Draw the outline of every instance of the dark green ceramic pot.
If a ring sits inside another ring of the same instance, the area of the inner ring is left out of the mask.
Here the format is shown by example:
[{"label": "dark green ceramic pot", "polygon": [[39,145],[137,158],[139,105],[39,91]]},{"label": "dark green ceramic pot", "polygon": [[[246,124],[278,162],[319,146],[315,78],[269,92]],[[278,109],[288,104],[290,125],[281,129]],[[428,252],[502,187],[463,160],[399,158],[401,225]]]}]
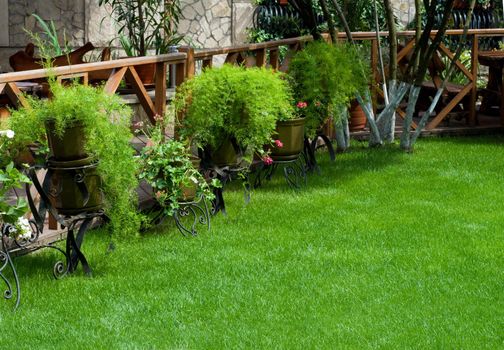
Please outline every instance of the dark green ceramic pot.
[{"label": "dark green ceramic pot", "polygon": [[305,118],[298,118],[285,121],[277,121],[277,125],[276,129],[277,135],[274,137],[283,143],[283,147],[279,148],[275,146],[271,147],[271,158],[275,161],[286,161],[296,159],[303,150],[304,140]]},{"label": "dark green ceramic pot", "polygon": [[73,215],[85,212],[99,211],[103,205],[103,195],[101,189],[102,182],[100,177],[97,173],[97,163],[93,162],[91,158],[86,158],[75,161],[65,161],[49,160],[48,165],[48,170],[51,174],[49,188],[49,195],[52,206],[56,208],[61,215]]},{"label": "dark green ceramic pot", "polygon": [[211,157],[213,164],[220,167],[236,165],[238,162],[238,155],[237,148],[229,138],[223,141],[220,147],[215,150],[211,152]]},{"label": "dark green ceramic pot", "polygon": [[72,161],[87,158],[87,155],[85,151],[84,125],[78,123],[67,128],[61,137],[55,133],[55,123],[50,121],[45,124],[48,143],[52,157],[57,161]]}]

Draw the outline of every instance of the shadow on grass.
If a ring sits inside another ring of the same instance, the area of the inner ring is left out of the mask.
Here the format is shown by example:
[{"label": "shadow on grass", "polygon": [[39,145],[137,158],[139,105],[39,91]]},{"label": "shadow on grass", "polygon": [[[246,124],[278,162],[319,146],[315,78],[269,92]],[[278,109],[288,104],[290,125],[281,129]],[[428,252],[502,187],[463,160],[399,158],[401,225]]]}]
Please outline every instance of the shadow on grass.
[{"label": "shadow on grass", "polygon": [[[411,156],[403,151],[396,145],[390,145],[378,148],[369,148],[363,142],[353,146],[347,151],[343,153],[337,154],[335,162],[331,162],[327,151],[323,149],[319,150],[316,155],[320,169],[320,173],[314,172],[307,174],[307,184],[306,189],[318,189],[336,185],[342,185],[365,173],[373,173],[378,172],[391,166],[403,163]],[[290,189],[284,179],[280,169],[274,175],[271,181],[264,181],[262,186],[256,190],[263,192],[276,192]]]}]

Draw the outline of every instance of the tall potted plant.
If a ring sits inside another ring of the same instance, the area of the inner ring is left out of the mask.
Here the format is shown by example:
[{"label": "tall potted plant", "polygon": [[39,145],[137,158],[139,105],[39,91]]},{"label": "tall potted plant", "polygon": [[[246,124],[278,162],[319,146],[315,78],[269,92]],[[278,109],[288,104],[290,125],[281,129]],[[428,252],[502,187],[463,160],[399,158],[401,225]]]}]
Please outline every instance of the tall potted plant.
[{"label": "tall potted plant", "polygon": [[[186,82],[179,88],[175,102],[177,114],[181,117],[178,122],[181,137],[189,140],[201,148],[210,149],[214,155],[221,153],[223,148],[245,150],[244,159],[250,162],[255,154],[263,158],[267,157],[264,145],[271,144],[275,131],[277,119],[287,119],[293,112],[290,93],[287,82],[283,79],[281,74],[262,68],[247,68],[225,65],[220,68],[206,70],[200,75]],[[214,158],[214,164],[223,165],[221,161]]]},{"label": "tall potted plant", "polygon": [[[138,232],[139,218],[136,212],[136,163],[133,157],[134,151],[128,143],[132,136],[129,129],[131,112],[117,96],[110,96],[104,93],[102,88],[96,88],[75,84],[63,87],[51,78],[50,83],[52,98],[42,100],[32,97],[27,97],[29,107],[13,111],[8,123],[18,136],[12,144],[12,149],[21,149],[34,142],[49,145],[50,151],[48,165],[54,174],[52,183],[54,196],[52,204],[63,214],[71,214],[82,211],[94,211],[103,206],[110,219],[113,231],[121,234]],[[80,186],[84,182],[88,193],[82,193]],[[75,181],[75,176],[79,176],[79,180]]]},{"label": "tall potted plant", "polygon": [[347,106],[357,91],[367,88],[367,80],[364,67],[355,49],[350,46],[342,44],[331,45],[325,42],[312,42],[305,49],[297,53],[290,65],[289,72],[295,96],[298,101],[303,101],[307,103],[304,113],[306,120],[306,135],[310,138],[314,137],[329,117],[334,117],[337,126],[341,117],[340,112],[342,106]]}]

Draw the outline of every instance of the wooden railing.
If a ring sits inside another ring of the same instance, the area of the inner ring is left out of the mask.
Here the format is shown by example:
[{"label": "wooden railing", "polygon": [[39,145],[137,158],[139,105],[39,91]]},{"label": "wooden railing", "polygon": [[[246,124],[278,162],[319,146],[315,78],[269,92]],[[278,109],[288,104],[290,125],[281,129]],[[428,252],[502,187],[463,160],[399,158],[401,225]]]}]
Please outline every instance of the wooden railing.
[{"label": "wooden railing", "polygon": [[[267,66],[282,71],[287,71],[291,58],[309,42],[314,39],[310,36],[296,38],[253,44],[248,44],[212,49],[195,50],[189,47],[182,47],[179,53],[165,55],[125,59],[53,68],[50,73],[64,79],[75,77],[82,77],[84,82],[91,79],[95,73],[105,74],[106,80],[105,90],[111,94],[116,92],[122,80],[126,80],[132,87],[147,115],[153,121],[155,115],[164,113],[166,106],[167,65],[176,69],[175,85],[179,85],[188,77],[195,75],[198,67],[212,67],[214,56],[225,55],[225,63],[242,64],[248,67],[258,67]],[[479,39],[485,37],[504,37],[504,29],[476,29],[468,31],[468,42],[472,43],[471,52],[471,68],[467,69],[461,62],[457,62],[457,69],[467,77],[468,82],[436,115],[427,126],[427,130],[435,128],[442,122],[464,97],[470,96],[470,109],[467,123],[471,126],[476,125],[476,111]],[[25,104],[23,95],[15,83],[48,77],[48,71],[42,69],[15,73],[0,74],[0,93],[6,93],[13,103]],[[374,82],[372,92],[374,96],[384,96],[379,86],[381,75],[378,70],[378,42],[375,32],[355,32],[352,37],[356,41],[367,41],[371,43],[370,61]],[[155,93],[154,103],[149,96],[134,67],[146,64],[156,64]],[[398,32],[398,36],[404,46],[398,53],[398,63],[402,64],[414,48],[414,31]],[[442,43],[438,51],[442,55],[451,59],[454,54]],[[464,30],[447,30],[447,37],[461,36]],[[287,50],[284,60],[280,60],[280,49],[285,46]],[[339,33],[338,38],[342,41],[346,40],[346,33]],[[379,37],[384,38],[388,36],[388,32],[380,32]],[[398,116],[404,116],[404,112],[398,108]],[[435,36],[438,31],[432,31],[430,35]],[[504,116],[501,123],[504,127]]]},{"label": "wooden railing", "polygon": [[[152,123],[156,114],[163,115],[166,109],[166,98],[168,65],[175,70],[175,86],[180,84],[186,79],[186,62],[187,56],[184,52],[164,55],[123,59],[51,68],[51,70],[42,69],[10,73],[0,74],[0,94],[5,93],[9,98],[12,104],[17,105],[27,106],[26,98],[15,83],[43,79],[49,76],[57,77],[58,80],[81,78],[85,84],[96,77],[106,77],[105,92],[109,94],[115,94],[123,80],[130,84],[139,101]],[[135,67],[151,64],[156,65],[155,76],[155,96],[153,102],[139,76]]]},{"label": "wooden railing", "polygon": [[[242,64],[248,67],[258,66],[259,67],[266,66],[287,72],[290,60],[295,53],[303,48],[306,43],[314,39],[310,36],[301,37],[255,44],[249,44],[213,49],[195,50],[191,48],[182,48],[183,52],[187,53],[187,76],[191,78],[196,72],[196,67],[200,64],[203,68],[212,66],[214,56],[226,55],[225,62],[233,64]],[[504,37],[504,29],[473,29],[468,31],[467,42],[472,43],[471,54],[471,68],[467,69],[459,60],[456,64],[458,71],[462,72],[467,78],[469,82],[459,91],[429,123],[426,128],[430,130],[436,128],[465,97],[470,95],[470,108],[468,120],[468,124],[473,127],[476,123],[476,111],[479,39],[486,37]],[[378,58],[378,40],[375,32],[352,32],[354,41],[369,41],[371,45],[370,62],[373,79],[372,92],[373,96],[383,96],[383,92],[380,88],[381,75],[379,71]],[[403,41],[403,47],[398,53],[398,63],[402,64],[414,48],[415,31],[402,31],[398,33],[398,38]],[[454,54],[446,45],[441,44],[439,54],[452,59]],[[463,29],[446,31],[446,37],[459,37],[463,35]],[[279,61],[279,51],[282,46],[289,47],[284,61]],[[342,41],[346,41],[346,33],[340,32],[337,37]],[[389,33],[385,31],[378,33],[381,39],[388,37]],[[404,118],[405,112],[398,108],[398,115]],[[438,31],[431,31],[431,37],[435,36]],[[328,36],[324,35],[325,40],[329,40]],[[504,127],[504,117],[501,121]]]}]

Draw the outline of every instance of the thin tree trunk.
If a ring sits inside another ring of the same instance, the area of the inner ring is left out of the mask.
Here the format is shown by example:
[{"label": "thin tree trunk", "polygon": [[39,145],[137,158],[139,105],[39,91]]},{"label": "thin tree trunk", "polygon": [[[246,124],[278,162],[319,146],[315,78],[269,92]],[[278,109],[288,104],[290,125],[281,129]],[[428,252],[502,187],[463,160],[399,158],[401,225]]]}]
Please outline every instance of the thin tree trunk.
[{"label": "thin tree trunk", "polygon": [[326,0],[319,0],[325,18],[326,18],[331,39],[333,44],[337,44],[337,33],[334,21],[332,16],[329,10]]},{"label": "thin tree trunk", "polygon": [[353,42],[353,37],[347,21],[345,16],[337,0],[331,0],[334,8],[336,11],[336,13],[342,24],[346,33],[347,37],[347,41],[354,43]]}]

